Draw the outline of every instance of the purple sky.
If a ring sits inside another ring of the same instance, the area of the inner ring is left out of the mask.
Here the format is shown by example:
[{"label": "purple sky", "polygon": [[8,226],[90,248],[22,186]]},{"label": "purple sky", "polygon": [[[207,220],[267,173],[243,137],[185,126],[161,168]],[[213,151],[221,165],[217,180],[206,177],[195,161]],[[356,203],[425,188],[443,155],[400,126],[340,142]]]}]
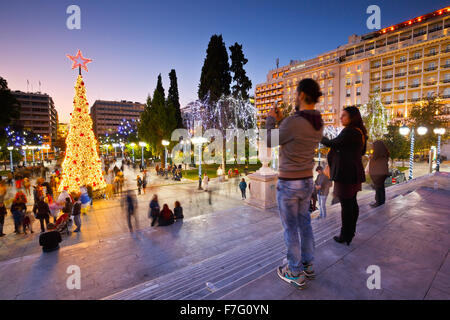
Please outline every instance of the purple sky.
[{"label": "purple sky", "polygon": [[[346,1],[300,1],[296,0],[260,1],[237,0],[216,2],[212,0],[172,1],[60,1],[40,0],[26,1],[18,0],[12,1],[0,0],[0,76],[6,78],[11,89],[27,91],[27,78],[37,92],[41,80],[41,91],[50,94],[54,99],[61,122],[68,122],[71,110],[77,71],[71,69],[71,62],[65,54],[75,55],[78,49],[82,50],[84,56],[94,60],[88,64],[89,72],[84,72],[88,100],[91,105],[96,99],[111,100],[127,100],[145,102],[147,95],[154,90],[158,73],[162,74],[166,95],[169,86],[168,73],[175,67],[178,76],[180,96],[182,106],[196,99],[201,69],[210,35],[217,33],[223,35],[227,48],[236,42],[243,44],[244,53],[249,60],[246,69],[253,85],[265,81],[267,71],[275,66],[275,59],[279,56],[281,65],[289,63],[290,59],[307,59],[345,43],[350,34],[362,34],[370,32],[366,27],[366,8],[373,3],[381,7],[382,28],[444,7],[447,2],[434,0],[422,1],[397,0],[393,1],[352,0]],[[67,30],[66,25],[66,7],[75,3],[81,7],[81,30]]]}]

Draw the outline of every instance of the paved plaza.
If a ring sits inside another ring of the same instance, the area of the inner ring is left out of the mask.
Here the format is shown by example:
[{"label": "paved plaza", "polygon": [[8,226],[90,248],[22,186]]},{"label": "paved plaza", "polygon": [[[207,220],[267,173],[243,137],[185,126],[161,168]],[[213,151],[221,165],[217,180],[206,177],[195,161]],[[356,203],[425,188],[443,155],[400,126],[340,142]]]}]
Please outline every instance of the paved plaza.
[{"label": "paved plaza", "polygon": [[[283,261],[285,253],[282,231],[277,209],[263,211],[249,206],[241,200],[236,181],[212,184],[213,194],[197,190],[197,184],[184,182],[173,185],[158,184],[139,197],[137,232],[129,233],[119,198],[94,202],[94,208],[83,218],[82,233],[65,236],[60,251],[43,254],[38,244],[38,233],[25,235],[11,234],[12,228],[8,215],[7,236],[0,239],[0,299],[295,299],[450,299],[450,259],[448,255],[450,244],[450,176],[446,173],[422,177],[387,189],[388,203],[384,206],[372,210],[368,205],[373,199],[373,193],[368,191],[360,195],[361,214],[356,238],[349,247],[335,243],[332,238],[340,228],[340,207],[336,205],[329,207],[329,217],[324,221],[313,221],[317,249],[316,256],[317,279],[309,282],[306,290],[297,290],[277,278],[273,269]],[[175,200],[181,200],[186,218],[168,227],[149,227],[148,204],[153,193],[158,193],[161,204],[167,203],[172,207]],[[381,290],[369,290],[366,285],[368,265],[378,265],[381,270]],[[69,276],[67,268],[74,265],[81,268],[81,289],[67,289],[66,282]],[[38,231],[38,223],[33,227]]]}]

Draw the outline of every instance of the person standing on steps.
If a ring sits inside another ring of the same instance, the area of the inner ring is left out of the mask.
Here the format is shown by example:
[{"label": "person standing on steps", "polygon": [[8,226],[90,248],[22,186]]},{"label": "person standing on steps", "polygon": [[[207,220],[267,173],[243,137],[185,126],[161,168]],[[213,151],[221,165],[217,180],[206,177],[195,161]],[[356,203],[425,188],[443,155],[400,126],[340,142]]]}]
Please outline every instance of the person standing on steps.
[{"label": "person standing on steps", "polygon": [[357,221],[359,214],[359,207],[357,201],[357,194],[362,188],[362,184],[365,180],[365,175],[361,157],[366,153],[367,131],[364,125],[358,108],[351,106],[344,109],[341,115],[341,122],[344,128],[338,136],[331,140],[326,137],[322,139],[321,143],[330,148],[328,159],[330,179],[334,182],[334,191],[341,204],[341,209],[342,225],[340,235],[333,238],[336,242],[350,244],[355,234]]},{"label": "person standing on steps", "polygon": [[317,191],[317,195],[319,204],[319,219],[325,219],[326,217],[326,203],[329,192],[330,186],[331,188],[332,183],[329,179],[323,172],[323,167],[319,166],[315,169],[318,173],[318,175],[315,182],[315,187]]},{"label": "person standing on steps", "polygon": [[373,207],[377,207],[383,205],[385,202],[385,181],[389,175],[389,160],[390,154],[388,150],[383,141],[378,140],[373,143],[373,153],[370,158],[369,163],[369,174],[373,183],[376,192],[375,197],[375,203],[370,204]]},{"label": "person standing on steps", "polygon": [[241,191],[242,199],[242,200],[246,199],[246,192],[247,184],[244,178],[243,177],[240,183],[239,182],[239,187]]},{"label": "person standing on steps", "polygon": [[158,201],[158,197],[155,193],[149,205],[150,209],[149,214],[149,218],[151,218],[151,226],[153,227],[156,223],[160,214],[160,207]]},{"label": "person standing on steps", "polygon": [[309,210],[311,197],[313,190],[313,174],[315,149],[323,136],[323,122],[319,111],[315,110],[315,105],[322,94],[319,85],[315,80],[309,78],[300,81],[297,88],[296,107],[296,112],[283,120],[281,112],[275,107],[270,111],[266,121],[268,147],[275,147],[271,140],[271,132],[275,127],[276,122],[279,122],[279,143],[280,147],[279,160],[279,174],[277,186],[277,199],[281,221],[284,229],[284,237],[287,250],[287,263],[277,268],[277,274],[283,280],[302,289],[306,283],[305,278],[312,279],[316,276],[313,268],[314,252],[315,246]]}]

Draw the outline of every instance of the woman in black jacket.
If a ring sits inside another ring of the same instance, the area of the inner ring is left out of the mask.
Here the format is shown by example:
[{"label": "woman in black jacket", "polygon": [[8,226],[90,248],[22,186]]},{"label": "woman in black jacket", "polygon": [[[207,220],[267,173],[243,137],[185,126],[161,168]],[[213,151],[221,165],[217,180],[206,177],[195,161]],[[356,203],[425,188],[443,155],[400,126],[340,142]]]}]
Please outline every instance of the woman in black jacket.
[{"label": "woman in black jacket", "polygon": [[362,156],[366,153],[367,133],[358,108],[354,107],[346,107],[343,111],[341,117],[341,123],[345,127],[337,137],[331,140],[325,137],[321,141],[322,144],[331,148],[328,157],[328,163],[330,171],[330,178],[334,182],[334,193],[339,199],[342,209],[341,213],[342,223],[341,232],[339,236],[335,236],[334,240],[340,243],[345,243],[350,244],[355,234],[356,226],[359,213],[359,209],[357,201],[357,192],[361,190],[361,186],[365,179],[364,169],[362,163]]}]

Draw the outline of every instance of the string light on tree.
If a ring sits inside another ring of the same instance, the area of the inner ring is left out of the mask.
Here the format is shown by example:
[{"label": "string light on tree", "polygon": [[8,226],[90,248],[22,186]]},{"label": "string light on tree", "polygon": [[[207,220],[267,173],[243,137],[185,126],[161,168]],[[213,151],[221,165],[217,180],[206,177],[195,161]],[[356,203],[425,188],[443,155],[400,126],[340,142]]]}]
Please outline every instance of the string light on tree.
[{"label": "string light on tree", "polygon": [[70,125],[70,129],[66,141],[66,151],[62,167],[62,179],[58,191],[62,191],[67,186],[69,192],[73,191],[78,192],[80,187],[84,185],[91,185],[94,191],[106,187],[106,184],[102,172],[101,162],[97,150],[98,143],[94,135],[92,128],[92,120],[89,111],[89,105],[86,98],[86,91],[85,86],[81,72],[81,67],[87,71],[86,64],[93,60],[83,58],[80,49],[76,56],[66,55],[74,62],[72,69],[79,67],[79,73],[75,87],[75,96],[73,102],[74,109],[71,114]]}]

